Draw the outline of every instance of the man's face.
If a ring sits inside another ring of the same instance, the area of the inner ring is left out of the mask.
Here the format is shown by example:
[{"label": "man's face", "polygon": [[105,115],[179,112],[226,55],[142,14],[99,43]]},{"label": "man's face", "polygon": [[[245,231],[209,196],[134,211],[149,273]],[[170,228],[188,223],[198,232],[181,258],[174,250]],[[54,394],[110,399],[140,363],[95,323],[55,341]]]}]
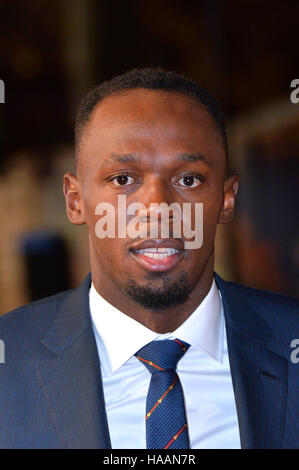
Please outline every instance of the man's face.
[{"label": "man's face", "polygon": [[[93,275],[109,289],[109,285],[130,296],[138,302],[153,309],[162,308],[184,302],[203,274],[206,269],[213,270],[214,239],[217,223],[230,221],[232,215],[234,198],[237,181],[236,177],[225,180],[225,155],[223,143],[215,124],[205,107],[193,99],[179,93],[138,89],[113,94],[99,103],[85,129],[80,147],[77,179],[73,177],[71,184],[74,189],[72,203],[76,200],[75,206],[67,201],[69,217],[73,223],[87,223],[89,232],[90,254]],[[97,205],[103,201],[114,205],[117,217],[118,195],[125,195],[127,206],[136,202],[144,203],[150,215],[150,204],[163,202],[169,205],[173,203],[203,203],[203,245],[196,249],[184,249],[184,234],[179,238],[166,239],[145,237],[139,238],[117,238],[117,231],[115,238],[98,238],[95,229],[99,216],[94,213]],[[161,251],[157,256],[153,256],[153,251]]]}]

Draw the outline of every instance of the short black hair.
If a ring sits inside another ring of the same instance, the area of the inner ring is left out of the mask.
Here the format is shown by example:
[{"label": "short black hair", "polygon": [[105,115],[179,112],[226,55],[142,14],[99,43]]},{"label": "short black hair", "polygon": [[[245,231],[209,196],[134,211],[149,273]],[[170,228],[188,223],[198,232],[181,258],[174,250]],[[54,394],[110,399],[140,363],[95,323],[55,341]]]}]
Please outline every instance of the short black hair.
[{"label": "short black hair", "polygon": [[181,93],[194,98],[204,105],[214,121],[223,141],[226,158],[226,170],[228,163],[228,146],[226,128],[224,115],[221,106],[216,100],[211,93],[193,80],[175,72],[156,67],[135,69],[114,77],[110,80],[106,81],[92,89],[82,100],[77,113],[75,127],[75,145],[77,149],[85,127],[89,120],[92,112],[100,101],[113,93],[131,89],[143,89],[169,91]]}]

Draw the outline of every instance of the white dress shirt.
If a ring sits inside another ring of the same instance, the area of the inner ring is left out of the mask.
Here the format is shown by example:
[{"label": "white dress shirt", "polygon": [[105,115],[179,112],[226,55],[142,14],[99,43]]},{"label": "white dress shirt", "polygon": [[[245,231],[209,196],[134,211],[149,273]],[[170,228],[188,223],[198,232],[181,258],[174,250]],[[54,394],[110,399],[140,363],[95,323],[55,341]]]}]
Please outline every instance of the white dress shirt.
[{"label": "white dress shirt", "polygon": [[190,443],[192,449],[240,448],[240,440],[237,416],[228,356],[224,316],[221,296],[214,279],[210,291],[194,312],[174,332],[159,334],[151,330],[114,307],[101,296],[92,283],[89,294],[90,311],[99,355],[108,423],[112,448],[121,449],[146,449],[146,440],[145,419],[146,401],[151,375],[147,368],[133,355],[141,348],[151,341],[173,338],[181,339],[191,345],[176,367],[183,388]]}]

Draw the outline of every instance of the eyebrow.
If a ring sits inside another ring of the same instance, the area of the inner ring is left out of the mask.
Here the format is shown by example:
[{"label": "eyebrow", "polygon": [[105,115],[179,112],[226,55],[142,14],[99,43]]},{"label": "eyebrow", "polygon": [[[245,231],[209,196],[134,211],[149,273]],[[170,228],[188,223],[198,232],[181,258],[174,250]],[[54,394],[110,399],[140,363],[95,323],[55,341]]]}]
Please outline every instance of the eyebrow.
[{"label": "eyebrow", "polygon": [[190,162],[196,162],[200,161],[204,163],[208,166],[211,167],[212,165],[210,161],[201,153],[191,154],[184,153],[184,154],[179,155],[179,157],[178,159],[183,161]]},{"label": "eyebrow", "polygon": [[138,162],[139,160],[137,157],[132,154],[114,154],[113,152],[103,164],[104,167],[110,163],[118,162],[123,163],[131,163]]},{"label": "eyebrow", "polygon": [[[117,162],[122,163],[136,163],[141,162],[140,158],[132,154],[118,154],[112,153],[108,158],[103,164],[102,167],[104,167],[110,164],[111,163]],[[212,166],[212,165],[208,159],[201,153],[192,154],[184,153],[177,156],[177,160],[179,161],[192,162],[196,162],[200,161],[204,163],[206,165],[210,167]]]}]

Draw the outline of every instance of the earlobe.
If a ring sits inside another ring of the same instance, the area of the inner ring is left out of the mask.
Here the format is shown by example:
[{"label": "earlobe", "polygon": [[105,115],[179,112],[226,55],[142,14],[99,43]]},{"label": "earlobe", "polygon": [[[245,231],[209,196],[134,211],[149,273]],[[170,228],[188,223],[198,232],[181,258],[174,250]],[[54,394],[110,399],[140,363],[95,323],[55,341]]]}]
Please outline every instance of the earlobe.
[{"label": "earlobe", "polygon": [[71,223],[78,225],[84,224],[85,222],[84,216],[83,205],[81,195],[82,194],[81,190],[81,186],[78,180],[74,175],[70,173],[66,173],[64,176],[63,189],[64,194],[66,203],[66,211],[69,219]]},{"label": "earlobe", "polygon": [[226,179],[224,186],[224,197],[222,207],[219,216],[219,223],[222,224],[228,223],[232,221],[234,216],[234,212],[236,196],[237,195],[239,178],[237,175],[232,175]]}]

